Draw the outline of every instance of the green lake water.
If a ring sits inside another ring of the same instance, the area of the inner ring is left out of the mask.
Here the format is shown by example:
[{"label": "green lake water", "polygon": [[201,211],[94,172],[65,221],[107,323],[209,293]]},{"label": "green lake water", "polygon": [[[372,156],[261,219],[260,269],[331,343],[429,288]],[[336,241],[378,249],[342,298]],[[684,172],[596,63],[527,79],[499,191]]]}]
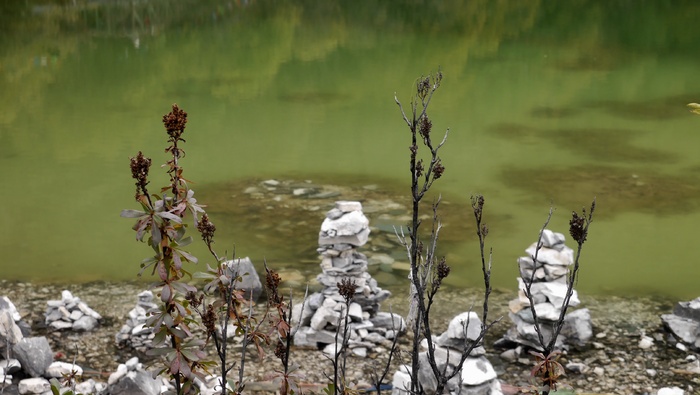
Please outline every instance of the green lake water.
[{"label": "green lake water", "polygon": [[[583,252],[579,291],[597,294],[655,294],[686,299],[700,295],[700,248],[697,241],[700,216],[700,118],[687,111],[686,103],[700,101],[700,4],[696,1],[402,1],[196,1],[171,2],[152,0],[131,9],[130,2],[99,2],[65,6],[20,1],[7,3],[0,19],[0,218],[0,278],[52,282],[133,279],[150,248],[135,242],[130,220],[118,217],[122,208],[137,208],[128,162],[140,149],[157,164],[165,163],[165,134],[160,119],[176,102],[189,113],[183,166],[201,202],[216,202],[217,247],[252,259],[285,270],[297,270],[310,277],[319,270],[314,241],[328,203],[315,213],[283,220],[303,224],[304,237],[278,237],[264,230],[275,227],[276,216],[256,217],[234,212],[236,191],[265,179],[290,179],[338,185],[374,185],[395,195],[409,189],[408,148],[411,139],[394,100],[394,93],[407,107],[416,77],[441,69],[445,77],[430,106],[434,133],[451,130],[441,155],[447,172],[433,187],[453,207],[463,207],[463,215],[445,219],[446,255],[453,268],[449,285],[464,287],[479,285],[478,246],[470,230],[469,196],[479,192],[487,198],[485,218],[491,230],[487,244],[493,248],[493,286],[515,290],[516,260],[536,238],[551,205],[557,207],[549,228],[566,234],[571,213],[597,199],[597,211]],[[152,188],[168,183],[158,166],[152,166]],[[203,246],[193,251],[205,258]]]}]

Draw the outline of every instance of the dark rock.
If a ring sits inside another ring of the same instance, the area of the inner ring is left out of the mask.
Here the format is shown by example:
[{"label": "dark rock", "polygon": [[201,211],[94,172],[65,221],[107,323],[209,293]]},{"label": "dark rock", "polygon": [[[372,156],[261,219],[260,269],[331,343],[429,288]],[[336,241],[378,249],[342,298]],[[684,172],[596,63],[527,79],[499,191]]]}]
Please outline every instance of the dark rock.
[{"label": "dark rock", "polygon": [[700,347],[700,323],[689,318],[685,318],[672,314],[666,314],[661,316],[662,321],[667,328],[672,332],[672,334],[685,343],[698,348]]},{"label": "dark rock", "polygon": [[30,337],[23,339],[17,344],[13,348],[16,357],[20,362],[25,372],[32,377],[41,377],[53,361],[53,353],[49,345],[48,340],[44,337]]},{"label": "dark rock", "polygon": [[680,302],[675,306],[673,310],[673,314],[680,317],[687,318],[691,319],[697,322],[700,322],[700,297],[690,301],[684,302]]}]

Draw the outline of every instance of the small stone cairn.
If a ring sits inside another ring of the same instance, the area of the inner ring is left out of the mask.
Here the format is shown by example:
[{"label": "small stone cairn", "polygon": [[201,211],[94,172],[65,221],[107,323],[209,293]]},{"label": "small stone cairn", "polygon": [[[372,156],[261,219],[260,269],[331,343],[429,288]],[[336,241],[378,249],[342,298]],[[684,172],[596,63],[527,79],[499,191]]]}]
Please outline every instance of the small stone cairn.
[{"label": "small stone cairn", "polygon": [[680,341],[694,350],[700,350],[700,296],[692,301],[680,302],[674,307],[672,314],[665,314],[660,317],[665,327],[669,329],[674,336]]},{"label": "small stone cairn", "polygon": [[46,325],[53,329],[60,330],[89,331],[95,329],[102,317],[102,316],[89,307],[82,301],[78,297],[74,297],[69,290],[62,290],[61,300],[50,300],[46,302],[48,306],[45,315],[45,321]]},{"label": "small stone cairn", "polygon": [[[447,330],[439,336],[432,338],[435,349],[434,355],[439,369],[444,369],[447,363],[449,370],[454,369],[461,359],[462,353],[478,339],[481,329],[482,322],[475,312],[465,312],[454,317],[451,321]],[[469,395],[502,395],[501,386],[491,362],[485,356],[485,350],[483,346],[477,344],[473,349],[462,366],[462,371],[447,383],[444,393],[451,393]],[[421,345],[424,351],[419,354],[420,367],[418,378],[426,394],[435,394],[437,387],[437,382],[428,361],[427,340],[424,339]],[[394,375],[392,383],[392,395],[406,395],[410,394],[411,370],[410,365],[401,365]]]},{"label": "small stone cairn", "polygon": [[[503,338],[494,345],[508,347],[512,342],[536,349],[541,349],[536,332],[528,298],[525,294],[525,283],[522,278],[530,279],[535,271],[531,289],[536,314],[541,323],[540,327],[543,332],[544,341],[549,342],[553,334],[552,329],[553,325],[559,318],[567,290],[568,268],[574,261],[574,251],[565,245],[565,235],[545,229],[542,236],[542,246],[537,254],[536,265],[533,259],[538,243],[534,243],[525,250],[528,256],[517,258],[521,276],[517,278],[519,290],[518,297],[509,303],[509,316],[516,326],[507,331]],[[564,325],[555,347],[559,349],[566,349],[571,344],[583,347],[592,336],[592,329],[590,311],[586,308],[568,312],[564,319]],[[580,304],[576,290],[574,290],[568,307],[574,307]]]},{"label": "small stone cairn", "polygon": [[145,326],[148,316],[148,312],[158,307],[153,301],[154,294],[150,291],[146,290],[138,294],[138,300],[136,305],[133,309],[129,311],[127,321],[115,336],[116,344],[120,347],[128,346],[139,351],[144,352],[150,348],[152,341],[155,336],[151,327]]},{"label": "small stone cairn", "polygon": [[[367,257],[355,250],[366,243],[370,232],[368,219],[363,215],[361,202],[351,201],[337,201],[335,207],[328,212],[321,226],[318,251],[321,256],[321,265],[322,273],[317,276],[318,282],[323,286],[323,290],[308,296],[304,303],[295,305],[292,316],[293,325],[300,325],[294,336],[294,343],[298,346],[310,346],[322,348],[328,355],[333,355],[339,347],[336,343],[336,330],[345,306],[345,300],[340,294],[337,284],[346,278],[356,283],[356,292],[351,302],[347,313],[350,319],[349,328],[349,347],[355,355],[363,356],[378,344],[386,344],[406,328],[405,320],[399,315],[379,311],[380,303],[390,296],[390,292],[379,288],[376,281],[367,271]],[[343,340],[341,331],[339,340]]]}]

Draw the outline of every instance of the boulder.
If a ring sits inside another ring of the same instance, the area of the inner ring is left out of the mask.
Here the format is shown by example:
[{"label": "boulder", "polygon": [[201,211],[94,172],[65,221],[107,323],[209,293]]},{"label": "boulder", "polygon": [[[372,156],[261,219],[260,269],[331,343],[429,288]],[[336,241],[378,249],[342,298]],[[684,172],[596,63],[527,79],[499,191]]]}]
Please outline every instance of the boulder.
[{"label": "boulder", "polygon": [[23,339],[12,348],[15,356],[20,363],[26,373],[32,377],[38,377],[43,376],[47,369],[53,361],[53,353],[46,337],[31,337]]},{"label": "boulder", "polygon": [[224,262],[222,265],[226,265],[229,274],[235,274],[241,277],[241,280],[235,284],[235,289],[241,290],[245,291],[243,296],[248,300],[252,297],[253,301],[257,301],[263,291],[261,280],[252,262],[248,256],[244,258],[238,258]]}]

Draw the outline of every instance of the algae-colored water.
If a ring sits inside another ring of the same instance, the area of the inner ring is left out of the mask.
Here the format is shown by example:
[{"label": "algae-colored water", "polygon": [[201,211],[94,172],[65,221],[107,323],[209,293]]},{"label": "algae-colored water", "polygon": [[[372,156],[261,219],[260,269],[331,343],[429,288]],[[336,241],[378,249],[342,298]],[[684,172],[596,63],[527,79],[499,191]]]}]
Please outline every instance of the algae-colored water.
[{"label": "algae-colored water", "polygon": [[[237,211],[236,189],[271,178],[338,185],[375,186],[394,198],[408,190],[408,134],[394,101],[394,93],[407,105],[415,78],[441,67],[445,78],[432,103],[433,131],[451,129],[442,157],[447,173],[434,186],[455,209],[448,210],[444,253],[453,267],[450,285],[471,286],[479,283],[477,242],[470,229],[469,195],[480,192],[487,197],[486,219],[491,229],[488,244],[494,248],[494,286],[513,289],[517,272],[515,260],[536,237],[552,202],[557,209],[550,228],[566,233],[570,213],[597,199],[597,212],[583,256],[579,290],[591,293],[652,293],[682,298],[697,297],[700,209],[700,117],[689,114],[684,105],[700,99],[699,3],[692,1],[650,2],[600,1],[549,2],[541,1],[356,2],[352,1],[297,2],[153,1],[135,10],[118,2],[38,7],[31,0],[8,8],[0,18],[0,201],[2,208],[0,277],[41,281],[77,281],[133,279],[149,249],[135,242],[130,221],[117,216],[122,208],[136,208],[127,160],[141,149],[157,163],[165,162],[165,135],[159,119],[175,101],[189,113],[183,166],[202,202],[212,201],[219,248],[250,256],[257,262],[312,275],[317,270],[315,234],[330,203],[292,219],[282,212],[262,215],[267,203]],[[302,237],[278,237],[276,221],[289,221]],[[153,176],[153,187],[168,183],[165,175]],[[193,249],[205,258],[203,247]]]}]

